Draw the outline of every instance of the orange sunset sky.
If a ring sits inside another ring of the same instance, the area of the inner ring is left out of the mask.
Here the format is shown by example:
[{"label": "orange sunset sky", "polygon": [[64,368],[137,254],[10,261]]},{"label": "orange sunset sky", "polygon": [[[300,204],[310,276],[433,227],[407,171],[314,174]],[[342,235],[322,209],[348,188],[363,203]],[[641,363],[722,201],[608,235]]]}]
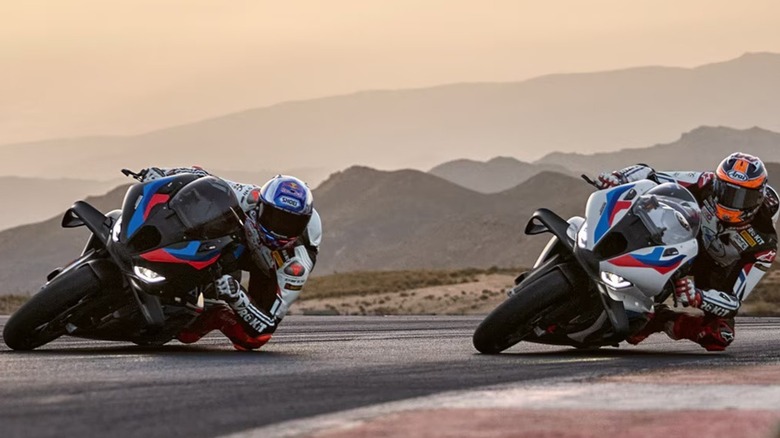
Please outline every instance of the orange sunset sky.
[{"label": "orange sunset sky", "polygon": [[505,1],[412,0],[375,1],[367,0],[290,1],[116,0],[21,1],[1,0],[0,13],[0,144],[54,137],[94,134],[131,134],[289,100],[319,97],[368,89],[420,87],[464,81],[516,81],[548,73],[590,71],[642,65],[692,66],[736,57],[747,51],[780,51],[780,3],[776,1],[691,0]]}]

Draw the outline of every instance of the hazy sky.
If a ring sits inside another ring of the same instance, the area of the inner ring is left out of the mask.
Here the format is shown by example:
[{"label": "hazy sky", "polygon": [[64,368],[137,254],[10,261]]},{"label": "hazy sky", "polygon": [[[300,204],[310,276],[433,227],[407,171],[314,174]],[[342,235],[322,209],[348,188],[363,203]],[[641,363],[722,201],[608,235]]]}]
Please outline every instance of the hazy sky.
[{"label": "hazy sky", "polygon": [[747,51],[780,51],[780,2],[773,0],[570,0],[525,1],[391,0],[250,1],[160,0],[0,0],[0,143],[64,136],[136,133],[287,100],[317,97],[368,89],[418,87],[464,81],[515,81],[547,73],[589,71],[643,65],[692,66],[736,57]]}]

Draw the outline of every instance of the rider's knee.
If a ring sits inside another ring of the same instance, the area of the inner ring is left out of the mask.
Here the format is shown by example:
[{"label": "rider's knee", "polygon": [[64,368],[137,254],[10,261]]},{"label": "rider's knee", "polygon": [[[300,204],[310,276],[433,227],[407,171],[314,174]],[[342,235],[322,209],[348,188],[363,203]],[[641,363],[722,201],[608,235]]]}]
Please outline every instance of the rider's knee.
[{"label": "rider's knee", "polygon": [[709,351],[723,351],[732,343],[735,337],[734,323],[733,319],[726,319],[718,318],[712,320],[703,327],[696,342]]},{"label": "rider's knee", "polygon": [[271,334],[267,334],[254,337],[249,337],[242,339],[232,339],[234,348],[239,351],[248,351],[255,350],[260,348],[264,345],[271,339],[272,335]]}]

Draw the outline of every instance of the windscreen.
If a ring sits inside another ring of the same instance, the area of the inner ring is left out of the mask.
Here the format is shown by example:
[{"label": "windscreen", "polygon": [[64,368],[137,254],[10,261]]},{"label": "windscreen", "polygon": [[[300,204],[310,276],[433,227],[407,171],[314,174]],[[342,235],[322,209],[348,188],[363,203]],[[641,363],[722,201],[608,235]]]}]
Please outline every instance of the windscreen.
[{"label": "windscreen", "polygon": [[700,227],[700,209],[695,199],[688,190],[679,185],[672,183],[665,183],[654,188],[642,195],[633,206],[632,211],[641,221],[650,234],[653,241],[659,245],[675,245],[696,238]]},{"label": "windscreen", "polygon": [[192,234],[202,238],[212,238],[221,237],[234,232],[239,228],[240,223],[236,215],[239,210],[237,199],[231,188],[223,181],[213,177],[204,177],[190,183],[179,191],[170,202],[171,209],[175,211],[185,227]]}]

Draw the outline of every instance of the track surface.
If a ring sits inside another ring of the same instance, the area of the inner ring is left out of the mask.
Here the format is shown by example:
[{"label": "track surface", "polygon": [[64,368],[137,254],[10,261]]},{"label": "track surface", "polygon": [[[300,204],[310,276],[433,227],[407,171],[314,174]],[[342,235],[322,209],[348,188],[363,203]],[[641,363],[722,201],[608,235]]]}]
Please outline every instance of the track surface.
[{"label": "track surface", "polygon": [[[593,351],[523,344],[497,356],[478,355],[471,345],[471,335],[480,318],[465,317],[289,317],[265,349],[252,353],[236,353],[225,339],[213,335],[190,347],[178,344],[152,349],[123,344],[63,338],[32,353],[17,353],[0,346],[0,436],[114,436],[167,436],[212,437],[305,417],[442,392],[504,383],[553,379],[587,378],[657,369],[715,367],[742,364],[777,364],[780,359],[780,319],[738,319],[736,341],[726,353],[710,354],[691,342],[675,342],[656,334],[638,347],[624,346]],[[8,319],[0,316],[0,326]]]}]

